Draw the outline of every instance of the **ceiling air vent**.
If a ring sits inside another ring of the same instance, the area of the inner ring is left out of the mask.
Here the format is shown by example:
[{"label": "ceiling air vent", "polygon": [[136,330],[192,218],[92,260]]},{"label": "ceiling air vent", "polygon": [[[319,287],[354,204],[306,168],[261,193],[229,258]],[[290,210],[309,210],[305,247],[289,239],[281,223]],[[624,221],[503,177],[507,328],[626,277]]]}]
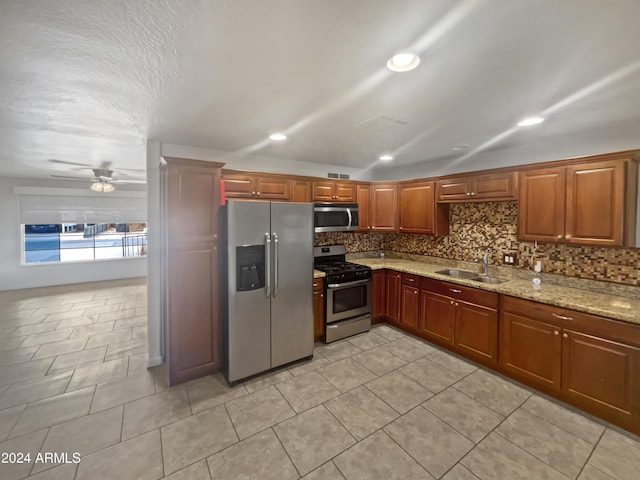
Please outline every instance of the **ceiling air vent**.
[{"label": "ceiling air vent", "polygon": [[402,119],[396,118],[386,115],[379,115],[375,117],[355,125],[355,127],[360,128],[382,132],[390,130],[399,127],[403,127],[407,125],[408,121]]},{"label": "ceiling air vent", "polygon": [[348,174],[330,173],[328,173],[327,176],[328,178],[337,179],[350,179],[350,175]]}]

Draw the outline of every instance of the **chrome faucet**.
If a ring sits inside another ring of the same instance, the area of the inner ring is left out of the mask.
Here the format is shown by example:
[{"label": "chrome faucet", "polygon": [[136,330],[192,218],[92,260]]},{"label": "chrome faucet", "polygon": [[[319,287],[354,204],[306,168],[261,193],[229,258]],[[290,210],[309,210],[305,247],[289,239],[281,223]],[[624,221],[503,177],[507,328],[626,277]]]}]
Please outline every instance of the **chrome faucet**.
[{"label": "chrome faucet", "polygon": [[489,254],[484,254],[480,260],[482,269],[481,272],[482,275],[488,275],[488,271],[489,265],[488,267]]}]

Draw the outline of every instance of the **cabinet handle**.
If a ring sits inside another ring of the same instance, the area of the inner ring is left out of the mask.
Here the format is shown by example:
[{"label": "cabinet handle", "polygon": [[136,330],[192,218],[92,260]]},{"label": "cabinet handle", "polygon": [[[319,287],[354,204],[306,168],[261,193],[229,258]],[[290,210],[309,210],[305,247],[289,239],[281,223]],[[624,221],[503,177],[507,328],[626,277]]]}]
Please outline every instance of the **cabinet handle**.
[{"label": "cabinet handle", "polygon": [[373,227],[369,226],[368,225],[368,229],[371,229]]},{"label": "cabinet handle", "polygon": [[470,195],[473,196],[475,195],[475,192],[471,192]]},{"label": "cabinet handle", "polygon": [[556,318],[563,320],[573,320],[573,318],[568,316],[559,315],[555,313],[552,313],[552,317],[553,316]]},{"label": "cabinet handle", "polygon": [[555,336],[558,336],[559,334],[559,330],[558,332],[557,330],[553,332]]},{"label": "cabinet handle", "polygon": [[557,237],[558,239],[562,239],[562,235],[557,235]]},{"label": "cabinet handle", "polygon": [[318,285],[318,283],[313,283],[313,287],[317,287]]},{"label": "cabinet handle", "polygon": [[412,278],[409,278],[408,280],[409,282],[413,282],[416,280]]},{"label": "cabinet handle", "polygon": [[472,194],[470,192],[466,192],[466,195],[469,196]]},{"label": "cabinet handle", "polygon": [[413,293],[417,295],[419,293],[417,291],[413,291],[415,292]]},{"label": "cabinet handle", "polygon": [[260,196],[260,192],[257,192],[257,196]]},{"label": "cabinet handle", "polygon": [[323,292],[322,294],[321,292],[320,297],[323,298],[324,296]]},{"label": "cabinet handle", "polygon": [[450,289],[451,292],[456,293],[461,293],[461,290],[457,289]]},{"label": "cabinet handle", "polygon": [[566,339],[567,337],[568,339],[568,334],[567,333],[563,333],[562,337]]},{"label": "cabinet handle", "polygon": [[450,304],[453,305],[454,303],[453,299],[452,301],[451,299]]}]

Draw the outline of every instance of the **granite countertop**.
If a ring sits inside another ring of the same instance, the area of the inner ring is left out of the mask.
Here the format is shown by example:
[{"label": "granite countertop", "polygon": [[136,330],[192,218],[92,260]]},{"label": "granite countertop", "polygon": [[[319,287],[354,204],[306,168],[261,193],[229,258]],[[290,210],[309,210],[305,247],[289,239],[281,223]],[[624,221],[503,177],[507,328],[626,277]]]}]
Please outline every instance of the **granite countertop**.
[{"label": "granite countertop", "polygon": [[[401,259],[357,258],[349,261],[370,267],[374,270],[381,269],[390,269],[401,272],[409,273],[494,292],[597,315],[640,325],[640,300],[632,298],[601,293],[542,282],[540,290],[533,290],[531,280],[511,279],[504,283],[498,285],[486,284],[435,273],[447,267],[441,264],[430,263]],[[492,275],[490,267],[488,274]]]},{"label": "granite countertop", "polygon": [[325,272],[324,272],[317,270],[314,269],[313,274],[313,278],[322,278],[326,276]]}]

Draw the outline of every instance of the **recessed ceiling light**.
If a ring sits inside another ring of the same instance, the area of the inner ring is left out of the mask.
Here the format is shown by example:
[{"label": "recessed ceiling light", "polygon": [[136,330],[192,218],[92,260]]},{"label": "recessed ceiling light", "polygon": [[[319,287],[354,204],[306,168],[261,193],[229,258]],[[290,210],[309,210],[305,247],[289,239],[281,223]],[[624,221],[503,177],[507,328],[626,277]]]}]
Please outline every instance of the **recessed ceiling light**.
[{"label": "recessed ceiling light", "polygon": [[269,136],[269,140],[270,139],[274,141],[283,141],[287,139],[287,135],[286,134],[277,132],[279,133],[274,133]]},{"label": "recessed ceiling light", "polygon": [[464,151],[468,149],[469,148],[468,145],[458,145],[451,147],[452,152],[453,151]]},{"label": "recessed ceiling light", "polygon": [[521,127],[535,125],[544,122],[544,118],[543,117],[535,116],[531,116],[533,117],[528,117],[520,121],[517,125]]},{"label": "recessed ceiling light", "polygon": [[406,72],[412,70],[417,67],[420,62],[420,58],[416,55],[408,52],[399,53],[391,57],[387,62],[387,68],[392,71],[397,72]]},{"label": "recessed ceiling light", "polygon": [[388,154],[383,154],[385,155],[378,156],[379,160],[384,161],[389,161],[393,160],[394,157],[392,155]]}]

